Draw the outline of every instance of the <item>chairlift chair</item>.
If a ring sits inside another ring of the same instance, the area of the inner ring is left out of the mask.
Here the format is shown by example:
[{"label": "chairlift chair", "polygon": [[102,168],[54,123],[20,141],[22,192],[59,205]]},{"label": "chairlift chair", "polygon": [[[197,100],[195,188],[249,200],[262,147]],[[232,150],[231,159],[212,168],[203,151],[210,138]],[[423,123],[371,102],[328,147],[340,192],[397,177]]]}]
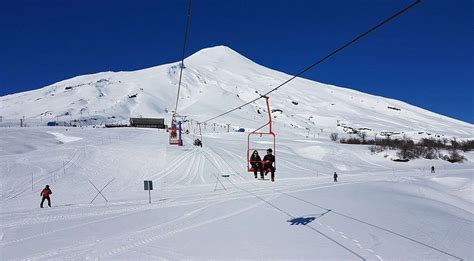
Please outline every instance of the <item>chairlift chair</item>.
[{"label": "chairlift chair", "polygon": [[[251,144],[252,137],[258,137],[262,138],[262,137],[266,136],[270,137],[271,147],[273,150],[273,155],[276,155],[276,148],[275,143],[276,145],[275,138],[276,136],[272,128],[272,121],[271,112],[269,104],[269,97],[265,96],[268,115],[268,122],[248,134],[247,151],[247,168],[248,172],[254,172],[254,170],[251,163],[255,161],[251,161],[250,158],[254,150],[257,150],[262,159],[265,155],[266,151],[269,147],[262,148],[259,147],[255,144]],[[268,126],[268,130],[264,127]],[[262,151],[265,153],[260,153]],[[276,168],[276,162],[275,165]],[[266,171],[268,170],[263,170]]]},{"label": "chairlift chair", "polygon": [[[194,128],[193,138],[194,142],[194,145],[199,146],[203,147],[202,146],[202,136],[201,123],[199,122],[197,122],[198,129],[197,130]],[[199,144],[195,142],[199,139]],[[197,135],[197,139],[196,137]]]},{"label": "chairlift chair", "polygon": [[177,115],[173,114],[170,126],[168,130],[169,132],[169,143],[170,145],[174,145],[183,146],[182,137],[181,139],[182,132],[181,125],[181,121],[177,121],[176,116]]}]

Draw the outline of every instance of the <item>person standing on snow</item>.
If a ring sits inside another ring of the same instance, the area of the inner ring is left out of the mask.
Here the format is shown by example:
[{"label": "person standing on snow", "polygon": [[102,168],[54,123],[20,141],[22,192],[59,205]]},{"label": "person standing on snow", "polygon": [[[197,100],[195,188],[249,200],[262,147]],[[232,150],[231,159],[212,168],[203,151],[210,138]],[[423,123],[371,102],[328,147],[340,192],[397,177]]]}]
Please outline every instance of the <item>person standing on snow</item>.
[{"label": "person standing on snow", "polygon": [[51,207],[51,203],[50,198],[49,196],[53,193],[52,192],[49,187],[49,185],[45,185],[47,186],[41,191],[40,196],[42,196],[42,200],[40,206],[42,208],[43,208],[43,204],[46,199],[48,202],[48,206]]},{"label": "person standing on snow", "polygon": [[250,159],[251,168],[253,168],[255,180],[257,177],[257,171],[261,171],[260,172],[261,179],[264,179],[262,161],[259,155],[257,150],[254,150]]},{"label": "person standing on snow", "polygon": [[433,165],[431,168],[431,173],[435,173],[435,167]]},{"label": "person standing on snow", "polygon": [[276,156],[272,155],[272,149],[270,148],[268,149],[267,150],[267,155],[264,156],[263,161],[263,168],[265,171],[265,176],[268,172],[269,169],[271,172],[271,181],[274,182],[275,166],[274,168],[275,157]]},{"label": "person standing on snow", "polygon": [[334,177],[334,182],[338,182],[337,181],[338,176],[336,172],[334,172],[333,179]]}]

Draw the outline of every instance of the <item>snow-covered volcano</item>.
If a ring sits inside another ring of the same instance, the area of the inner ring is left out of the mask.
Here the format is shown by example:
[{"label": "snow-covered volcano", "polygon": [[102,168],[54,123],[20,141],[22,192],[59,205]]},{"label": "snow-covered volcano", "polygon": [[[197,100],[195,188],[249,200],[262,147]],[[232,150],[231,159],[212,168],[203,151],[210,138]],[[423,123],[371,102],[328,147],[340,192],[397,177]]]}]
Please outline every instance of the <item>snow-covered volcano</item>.
[{"label": "snow-covered volcano", "polygon": [[[0,260],[353,260],[473,260],[474,224],[473,176],[474,152],[466,152],[464,164],[454,164],[441,160],[420,159],[407,162],[390,161],[394,151],[372,154],[366,145],[353,145],[334,142],[328,138],[332,131],[342,132],[349,127],[371,129],[375,133],[389,130],[416,135],[445,135],[472,138],[472,125],[429,112],[401,102],[302,79],[296,79],[270,96],[277,136],[275,182],[262,174],[259,179],[247,170],[247,134],[203,127],[201,136],[186,124],[191,134],[184,134],[184,147],[169,145],[168,134],[165,130],[137,128],[78,128],[63,127],[0,128]],[[59,116],[60,120],[116,116],[113,120],[135,116],[162,117],[174,108],[180,65],[175,63],[133,72],[109,72],[76,77],[35,91],[0,97],[0,115],[6,118],[43,118]],[[254,98],[291,77],[258,65],[226,47],[216,47],[203,50],[186,59],[179,112],[197,120],[205,120]],[[262,100],[219,119],[215,123],[254,128],[266,119]],[[52,190],[52,208],[40,208],[40,192],[48,184]],[[143,180],[152,180],[155,188],[150,194],[143,188]],[[259,140],[252,143],[264,149],[271,147],[272,141]],[[198,135],[203,141],[203,147],[193,146],[193,138]],[[332,181],[337,171],[338,182]],[[433,165],[437,173],[429,171]]]},{"label": "snow-covered volcano", "polygon": [[[75,77],[36,90],[0,97],[0,114],[5,118],[50,118],[62,117],[67,120],[83,117],[112,117],[119,119],[127,119],[131,117],[163,117],[174,109],[180,68],[178,62],[130,72],[105,72]],[[437,135],[472,138],[473,125],[447,117],[395,100],[367,94],[353,90],[320,83],[305,79],[299,78],[271,94],[270,100],[276,124],[305,133],[307,129],[314,131],[322,129],[329,131],[342,131],[343,125],[355,128],[366,128],[375,132],[389,131],[415,134],[428,132]],[[184,60],[185,66],[178,110],[179,113],[201,121],[238,106],[255,98],[285,81],[292,76],[259,65],[225,46],[219,46],[201,50]],[[265,116],[264,100],[260,100],[253,104],[226,116],[215,120],[216,123],[247,127],[254,126],[256,120],[262,120]]]}]

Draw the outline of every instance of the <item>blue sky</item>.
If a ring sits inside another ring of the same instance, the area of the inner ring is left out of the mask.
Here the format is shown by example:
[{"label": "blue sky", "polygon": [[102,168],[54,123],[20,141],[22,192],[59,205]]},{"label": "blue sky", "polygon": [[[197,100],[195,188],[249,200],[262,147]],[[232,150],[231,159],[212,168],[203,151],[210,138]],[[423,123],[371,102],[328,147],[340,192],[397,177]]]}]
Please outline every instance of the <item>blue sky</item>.
[{"label": "blue sky", "polygon": [[[0,11],[0,96],[38,88],[78,75],[106,71],[135,70],[180,60],[188,0],[92,1],[30,1],[2,1]],[[303,76],[310,79],[396,99],[445,115],[472,123],[474,122],[474,18],[473,0],[446,1],[438,0],[426,0],[397,19]],[[408,4],[412,1],[379,0],[337,1],[302,0],[280,1],[194,0],[187,55],[206,47],[226,45],[262,65],[291,74],[296,73],[319,58]]]}]

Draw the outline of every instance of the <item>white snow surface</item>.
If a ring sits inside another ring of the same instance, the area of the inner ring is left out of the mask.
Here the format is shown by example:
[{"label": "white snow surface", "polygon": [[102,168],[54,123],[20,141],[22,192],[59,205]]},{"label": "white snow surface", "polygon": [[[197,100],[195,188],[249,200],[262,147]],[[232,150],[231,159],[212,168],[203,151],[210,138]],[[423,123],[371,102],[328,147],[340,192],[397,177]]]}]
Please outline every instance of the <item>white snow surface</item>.
[{"label": "white snow surface", "polygon": [[57,140],[63,143],[66,143],[76,141],[82,139],[81,137],[77,137],[67,136],[62,133],[55,132],[51,132],[49,131],[47,132],[55,136]]},{"label": "white snow surface", "polygon": [[[277,141],[277,170],[275,182],[256,180],[245,168],[246,133],[205,130],[203,148],[191,146],[192,134],[185,137],[185,147],[169,146],[167,133],[161,130],[125,128],[89,128],[33,127],[32,128],[0,128],[0,176],[1,180],[0,251],[2,260],[40,260],[44,259],[99,260],[243,260],[473,260],[473,167],[474,153],[465,153],[468,161],[460,165],[438,160],[417,160],[405,163],[397,163],[378,155],[371,155],[367,146],[333,143],[326,137],[295,140],[291,132],[280,130]],[[52,208],[39,208],[41,190],[48,183],[52,190]],[[143,190],[143,180],[153,180],[152,204],[148,204],[148,193]],[[58,142],[57,136],[83,138],[69,143]],[[100,190],[111,181],[102,192],[108,202],[100,195],[91,203],[97,192],[90,181]],[[335,170],[339,175],[339,182],[333,182],[332,174]],[[431,165],[436,166],[436,174],[429,173]]]},{"label": "white snow surface", "polygon": [[[474,152],[464,153],[467,162],[452,164],[446,161],[420,159],[404,163],[391,161],[394,150],[372,155],[367,146],[335,143],[328,138],[333,131],[346,136],[344,126],[367,129],[369,136],[385,131],[400,132],[416,139],[426,137],[473,139],[472,125],[418,108],[402,102],[303,79],[296,79],[270,96],[271,108],[283,110],[273,112],[276,137],[276,181],[257,180],[246,169],[247,133],[228,131],[226,127],[254,129],[266,122],[263,100],[202,126],[203,148],[192,146],[192,140],[198,136],[196,122],[184,124],[191,134],[184,136],[184,147],[168,145],[168,135],[164,130],[132,128],[52,127],[0,128],[0,260],[8,260],[253,260],[474,260],[474,193],[473,188]],[[63,120],[91,118],[167,117],[174,108],[179,71],[178,62],[133,72],[108,72],[76,77],[37,90],[0,97],[0,114],[5,119],[56,119]],[[202,50],[186,59],[178,113],[201,121],[237,106],[280,84],[291,76],[258,65],[228,48],[221,46]],[[52,189],[52,208],[39,208],[40,192],[47,183]],[[148,192],[143,189],[143,180],[153,180],[152,203],[148,204]],[[272,146],[264,136],[251,143],[262,150]],[[333,182],[333,172],[338,172],[340,182]],[[436,167],[436,174],[430,174],[431,165]]]}]

